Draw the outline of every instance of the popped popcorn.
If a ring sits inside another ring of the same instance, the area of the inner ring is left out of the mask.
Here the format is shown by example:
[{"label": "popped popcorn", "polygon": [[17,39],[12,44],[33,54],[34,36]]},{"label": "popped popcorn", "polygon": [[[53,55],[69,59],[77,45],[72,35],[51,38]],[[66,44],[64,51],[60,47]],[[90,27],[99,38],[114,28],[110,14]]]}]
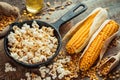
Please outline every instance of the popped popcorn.
[{"label": "popped popcorn", "polygon": [[[27,72],[25,75],[27,78],[27,80],[42,80],[42,78],[36,74]],[[22,78],[22,80],[23,80],[23,79]]]},{"label": "popped popcorn", "polygon": [[5,63],[5,72],[14,71],[15,73],[16,69],[17,68],[13,68],[10,63]]},{"label": "popped popcorn", "polygon": [[[41,74],[41,76],[43,78],[43,80],[55,80],[57,77],[59,80],[65,77],[67,75],[71,74],[71,72],[69,70],[66,70],[64,67],[63,64],[65,64],[69,62],[71,58],[70,56],[66,56],[66,58],[63,59],[59,59],[55,62],[54,63],[46,67],[46,66],[40,67],[39,71],[40,71]],[[46,79],[48,77],[48,79]],[[51,78],[50,77],[51,76]],[[51,78],[53,78],[51,79]],[[48,74],[48,75],[47,74]],[[47,75],[47,76],[46,75]]]},{"label": "popped popcorn", "polygon": [[39,28],[40,26],[35,22],[37,21],[33,21],[32,26],[31,28],[29,24],[28,26],[26,23],[20,28],[17,26],[13,26],[13,28],[14,32],[10,32],[10,34],[8,36],[8,43],[11,56],[17,60],[21,61],[25,63],[32,64],[39,62],[41,62],[45,61],[53,55],[54,55],[56,50],[58,46],[58,41],[56,37],[54,35],[54,29],[53,29],[50,27],[48,27],[42,26],[40,30]]},{"label": "popped popcorn", "polygon": [[[80,70],[74,67],[77,65],[73,65],[72,61],[71,63],[72,57],[68,55],[67,55],[62,52],[60,52],[60,54],[55,58],[53,63],[49,65],[40,67],[39,70],[40,73],[37,73],[37,75],[34,73],[29,73],[31,72],[26,73],[27,80],[39,80],[37,79],[42,80],[72,80],[74,78],[78,77],[78,75],[76,71],[78,71]],[[37,78],[38,76],[38,78],[39,79],[35,78],[35,74]]]},{"label": "popped popcorn", "polygon": [[45,77],[47,78],[43,79],[44,80],[52,80],[51,77]]},{"label": "popped popcorn", "polygon": [[46,74],[46,67],[44,66],[39,69],[39,70],[41,74],[41,77],[44,78],[45,78]]}]

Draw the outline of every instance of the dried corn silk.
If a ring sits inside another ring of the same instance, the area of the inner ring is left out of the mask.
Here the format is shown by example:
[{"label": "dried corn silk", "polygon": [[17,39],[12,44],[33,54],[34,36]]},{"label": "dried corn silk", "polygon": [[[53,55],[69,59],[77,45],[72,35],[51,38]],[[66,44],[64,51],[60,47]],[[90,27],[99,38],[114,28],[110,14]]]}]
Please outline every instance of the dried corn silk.
[{"label": "dried corn silk", "polygon": [[98,58],[100,55],[100,59],[101,59],[107,48],[107,47],[111,41],[115,36],[118,32],[119,26],[115,21],[111,20],[106,20],[101,26],[95,33],[92,37],[88,45],[84,51],[81,57],[80,56],[80,61],[79,63],[81,72],[82,71],[84,71],[89,69],[95,62]]},{"label": "dried corn silk", "polygon": [[89,15],[83,20],[79,22],[73,27],[68,32],[63,39],[63,43],[65,44],[67,43],[66,47],[66,51],[71,54],[77,53],[81,51],[87,44],[89,40],[92,35],[99,27],[105,20],[107,17],[107,11],[105,9],[101,8],[98,8],[96,9]]}]

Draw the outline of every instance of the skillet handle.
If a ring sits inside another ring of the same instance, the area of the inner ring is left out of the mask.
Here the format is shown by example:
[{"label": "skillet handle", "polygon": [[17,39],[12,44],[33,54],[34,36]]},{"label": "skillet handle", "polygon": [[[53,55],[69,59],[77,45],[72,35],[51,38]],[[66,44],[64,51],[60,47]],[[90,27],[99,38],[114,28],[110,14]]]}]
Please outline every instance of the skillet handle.
[{"label": "skillet handle", "polygon": [[[63,24],[69,21],[77,16],[87,10],[87,6],[85,4],[78,2],[80,3],[75,4],[77,5],[71,9],[66,13],[58,20],[54,23],[52,23],[53,27],[54,25],[56,29],[59,30],[59,27]],[[77,11],[77,8],[78,10],[81,6],[82,8],[82,9]]]}]

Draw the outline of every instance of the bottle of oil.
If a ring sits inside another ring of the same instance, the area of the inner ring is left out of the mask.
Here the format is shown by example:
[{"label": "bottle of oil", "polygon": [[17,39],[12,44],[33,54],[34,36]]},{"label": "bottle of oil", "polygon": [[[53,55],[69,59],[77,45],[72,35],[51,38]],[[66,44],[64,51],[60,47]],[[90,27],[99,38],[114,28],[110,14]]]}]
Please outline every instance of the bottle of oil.
[{"label": "bottle of oil", "polygon": [[43,8],[44,0],[26,0],[26,8],[28,11],[29,12],[35,14],[37,13]]}]

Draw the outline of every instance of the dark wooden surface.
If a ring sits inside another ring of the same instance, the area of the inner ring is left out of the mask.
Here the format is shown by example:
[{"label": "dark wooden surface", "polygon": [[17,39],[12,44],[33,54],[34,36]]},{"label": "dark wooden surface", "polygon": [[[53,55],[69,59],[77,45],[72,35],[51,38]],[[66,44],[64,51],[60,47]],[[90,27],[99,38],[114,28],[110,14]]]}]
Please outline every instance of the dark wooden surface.
[{"label": "dark wooden surface", "polygon": [[[114,19],[116,21],[120,24],[120,0],[73,0],[74,3],[77,3],[75,2],[80,1],[84,3],[88,6],[88,10],[84,13],[80,15],[76,18],[71,21],[71,24],[69,21],[69,23],[62,26],[60,30],[60,31],[63,37],[64,35],[70,28],[70,27],[84,18],[94,9],[98,7],[103,7],[108,9],[109,17],[110,19]],[[22,75],[22,78],[24,78],[24,74],[25,72],[30,71],[30,72],[33,70],[25,68],[15,63],[6,56],[4,51],[3,38],[1,38],[0,41],[0,80],[19,80]],[[47,20],[45,19],[47,15],[43,16],[43,19],[41,19],[47,22],[52,22],[56,20],[61,16],[73,6],[76,4],[73,4],[72,5],[61,11],[59,10],[54,13],[53,12],[53,16],[52,14],[49,20]],[[19,7],[20,11],[21,10],[25,8],[24,1],[25,0],[0,0],[1,1],[7,2],[18,7]],[[7,61],[8,62],[12,64],[12,66],[17,68],[17,73],[13,72],[7,73],[4,72],[4,65]],[[62,2],[66,1],[64,0],[45,0],[45,2],[48,1],[52,2],[52,4],[52,5],[56,5],[53,2],[54,1],[60,1],[58,2],[62,4]],[[110,50],[107,51],[111,53],[115,51],[112,49]],[[34,69],[33,72],[34,72],[38,69]],[[120,49],[118,46],[117,51]],[[120,68],[120,64],[119,66],[116,68]],[[120,80],[119,78],[118,80]]]}]

